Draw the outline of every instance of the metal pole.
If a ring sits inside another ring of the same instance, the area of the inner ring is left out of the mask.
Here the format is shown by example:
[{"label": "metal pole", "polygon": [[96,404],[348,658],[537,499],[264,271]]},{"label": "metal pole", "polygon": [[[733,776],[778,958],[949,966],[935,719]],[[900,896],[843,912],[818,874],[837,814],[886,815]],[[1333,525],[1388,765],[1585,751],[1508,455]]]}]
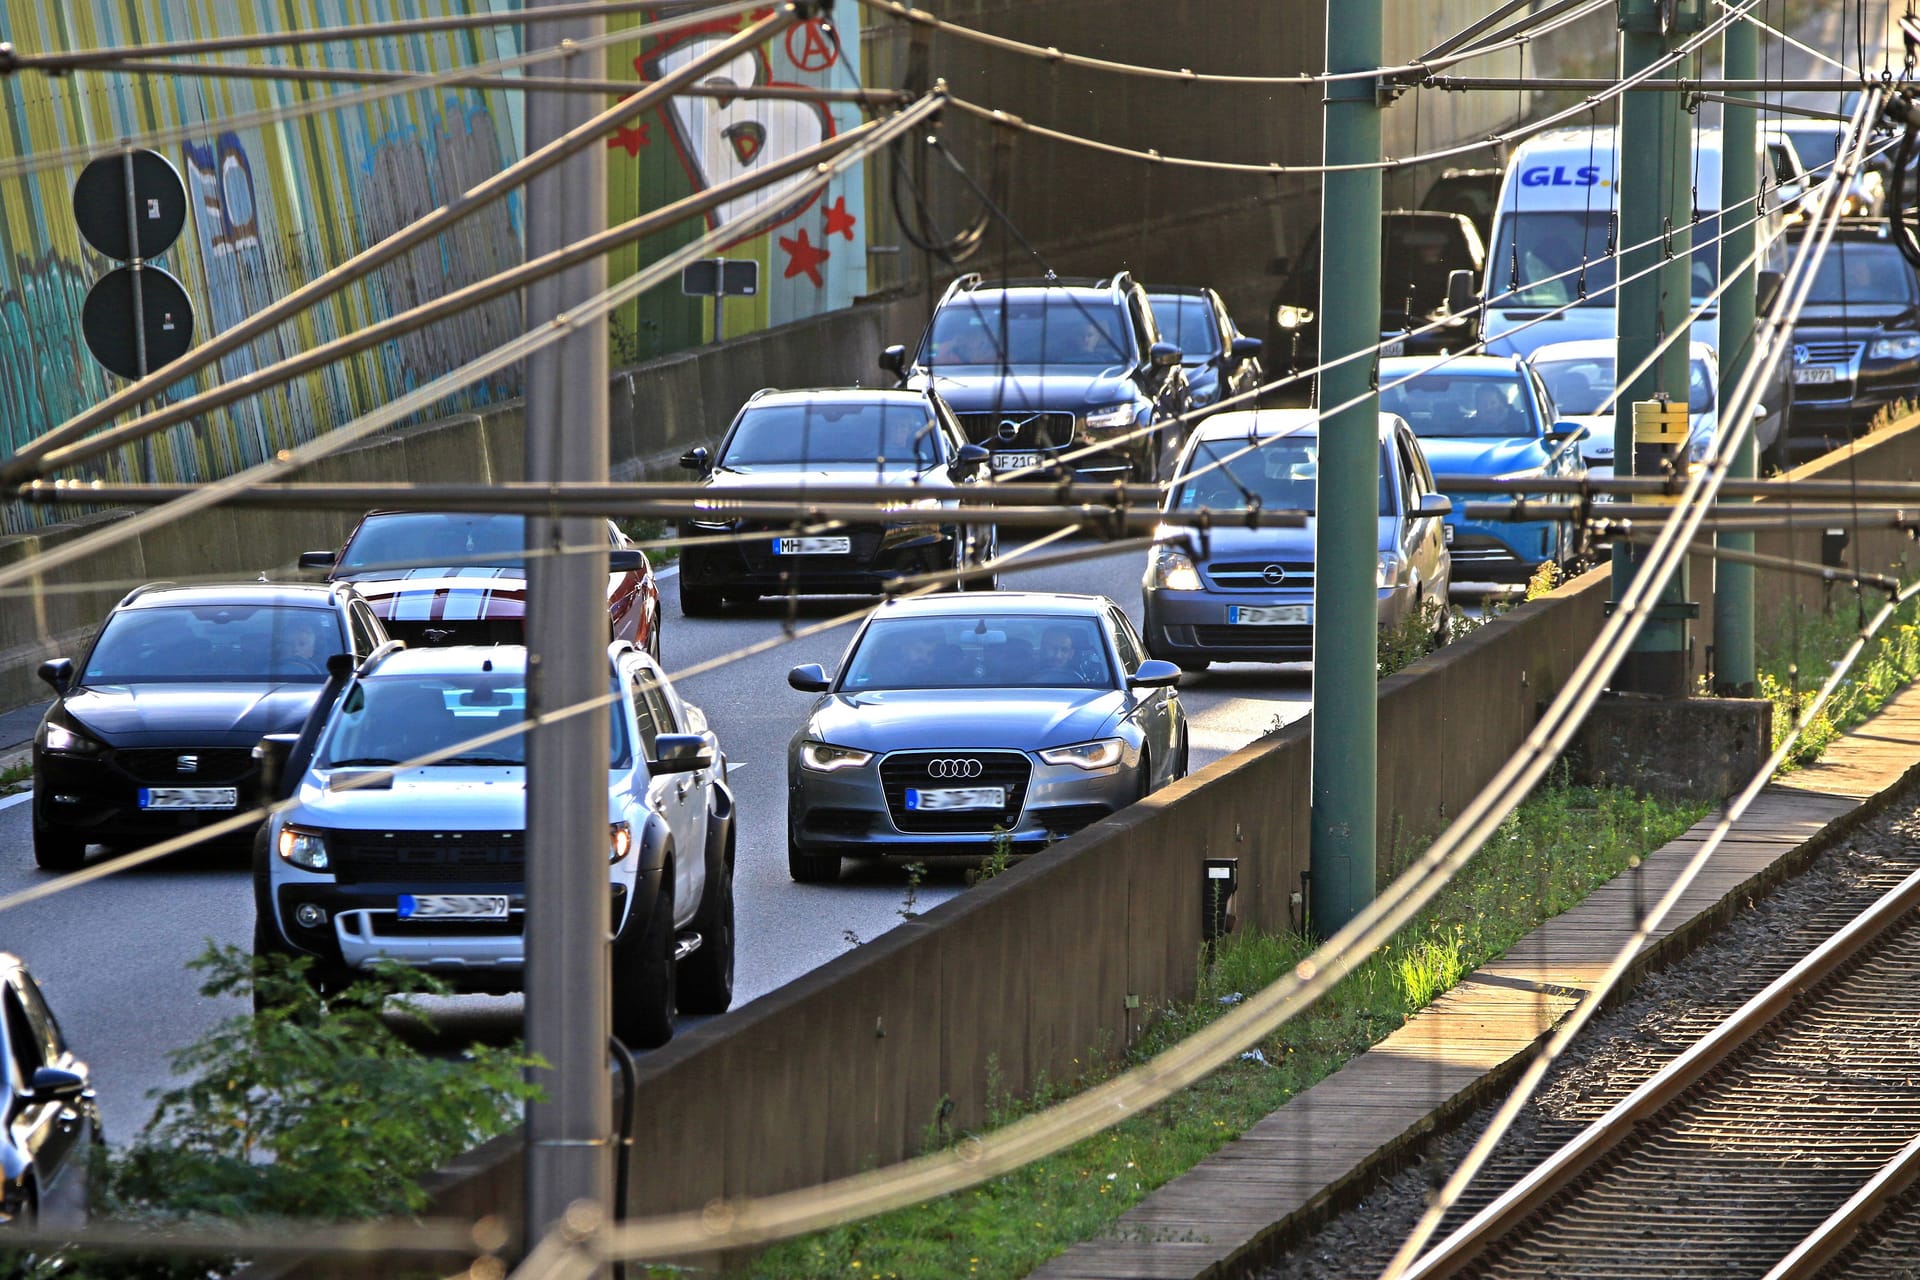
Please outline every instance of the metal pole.
[{"label": "metal pole", "polygon": [[[551,1065],[535,1075],[546,1097],[527,1106],[527,1240],[538,1241],[580,1200],[608,1212],[613,1188],[612,1113],[607,1047],[609,1035],[608,712],[604,706],[532,731],[527,748],[526,1036],[528,1049]],[[599,547],[597,552],[528,557],[528,711],[558,710],[604,696],[609,684],[604,596],[608,570],[604,523],[589,516],[527,518],[528,548]],[[529,481],[607,481],[609,372],[606,327],[601,320],[528,357],[525,387],[525,475]],[[607,209],[607,166],[600,149],[589,147],[527,184],[526,253],[537,257],[605,229]],[[527,287],[526,323],[534,328],[605,290],[605,259],[596,258]],[[525,107],[525,150],[530,154],[592,117],[593,102],[576,94],[531,96]],[[605,18],[577,17],[529,24],[526,43],[533,47],[599,35]],[[604,76],[604,53],[594,49],[564,61],[565,76],[597,79]],[[528,0],[529,9],[556,7],[557,0]]]},{"label": "metal pole", "polygon": [[[140,254],[136,184],[134,166],[134,154],[131,149],[123,154],[123,168],[133,320],[138,377],[143,380],[149,372],[145,325],[143,275],[144,261]],[[154,484],[156,477],[152,439],[142,440],[142,480]]]},{"label": "metal pole", "polygon": [[[1363,358],[1326,370],[1319,377],[1319,404],[1359,403],[1321,421],[1316,507],[1310,828],[1311,928],[1324,937],[1344,925],[1372,900],[1375,893],[1378,503],[1380,461],[1374,360]],[[1375,347],[1379,335],[1381,182],[1379,169],[1327,173],[1323,187],[1320,337],[1323,361]],[[1325,160],[1329,165],[1377,162],[1381,157],[1380,105],[1374,80],[1332,81],[1325,102]],[[1327,71],[1356,71],[1381,65],[1382,0],[1326,0]]]},{"label": "metal pole", "polygon": [[[1755,655],[1755,572],[1753,564],[1740,558],[1754,553],[1753,533],[1724,531],[1715,534],[1715,546],[1729,554],[1715,560],[1713,597],[1714,691],[1725,696],[1752,697],[1756,686]],[[1719,308],[1720,404],[1726,405],[1750,360],[1756,305],[1756,271],[1749,266],[1721,296]],[[1756,112],[1752,106],[1736,106],[1731,95],[1723,108],[1721,210],[1747,209],[1757,193],[1757,173],[1754,164],[1735,162],[1755,152]],[[1723,75],[1730,80],[1752,77],[1757,72],[1759,33],[1753,23],[1735,22],[1723,35]],[[1743,263],[1753,252],[1756,231],[1752,223],[1740,218],[1720,247],[1721,263]],[[1727,476],[1732,481],[1754,480],[1758,472],[1754,434],[1747,432],[1730,458]],[[1782,416],[1781,431],[1786,431],[1785,405],[1776,405]],[[1742,94],[1739,100],[1753,102],[1753,95]],[[1723,489],[1722,502],[1734,502]],[[1735,424],[1722,422],[1722,431]]]},{"label": "metal pole", "polygon": [[716,260],[716,290],[713,302],[713,341],[717,344],[723,340],[723,302],[726,291],[725,277],[728,260],[723,257]]},{"label": "metal pole", "polygon": [[[1692,157],[1680,100],[1670,94],[1625,94],[1617,143],[1621,243],[1635,248],[1621,254],[1618,297],[1616,369],[1624,372],[1638,367],[1653,353],[1664,336],[1687,325],[1690,291]],[[1689,693],[1686,566],[1681,565],[1617,671],[1615,689],[1682,698]],[[1685,337],[1671,344],[1651,368],[1626,385],[1615,407],[1615,462],[1617,472],[1631,473],[1634,453],[1633,402],[1653,399],[1661,391],[1682,405],[1687,401],[1689,352]],[[1642,0],[1621,0],[1622,76],[1642,71],[1671,51],[1678,39],[1656,21],[1661,6]],[[1612,558],[1613,599],[1621,598],[1645,552],[1616,542]],[[1723,163],[1753,165],[1753,158],[1722,155]],[[1660,269],[1637,275],[1658,262]]]}]

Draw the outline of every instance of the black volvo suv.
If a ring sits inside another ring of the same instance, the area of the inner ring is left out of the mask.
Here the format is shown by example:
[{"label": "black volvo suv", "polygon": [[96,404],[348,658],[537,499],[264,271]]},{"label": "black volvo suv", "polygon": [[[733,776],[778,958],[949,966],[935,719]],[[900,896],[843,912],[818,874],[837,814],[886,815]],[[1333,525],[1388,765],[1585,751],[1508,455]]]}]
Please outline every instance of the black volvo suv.
[{"label": "black volvo suv", "polygon": [[984,281],[977,273],[961,277],[947,289],[910,364],[904,346],[887,347],[879,362],[905,386],[933,388],[952,406],[971,440],[991,448],[993,471],[1051,478],[1065,468],[1089,478],[1158,479],[1162,460],[1175,457],[1183,441],[1178,430],[1145,431],[1188,412],[1190,395],[1179,346],[1163,339],[1145,290],[1125,272],[1107,279],[1057,278]]},{"label": "black volvo suv", "polygon": [[1865,433],[1874,415],[1889,402],[1913,395],[1920,382],[1920,279],[1888,237],[1885,222],[1841,223],[1821,260],[1792,334],[1791,362],[1793,388],[1786,442],[1790,455],[1774,460],[1783,465],[1815,455]]}]

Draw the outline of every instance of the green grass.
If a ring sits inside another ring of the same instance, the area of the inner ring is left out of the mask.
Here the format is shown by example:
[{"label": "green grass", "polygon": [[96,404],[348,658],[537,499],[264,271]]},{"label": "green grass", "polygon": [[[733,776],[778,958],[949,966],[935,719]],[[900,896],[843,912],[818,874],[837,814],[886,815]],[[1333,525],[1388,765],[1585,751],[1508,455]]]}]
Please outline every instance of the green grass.
[{"label": "green grass", "polygon": [[[1758,693],[1774,702],[1773,743],[1776,750],[1831,670],[1831,666],[1857,637],[1861,614],[1853,599],[1837,597],[1830,613],[1798,609],[1758,640],[1756,658]],[[1903,604],[1872,641],[1784,762],[1783,771],[1812,762],[1842,733],[1878,710],[1891,696],[1920,673],[1920,599]],[[1869,595],[1869,612],[1878,611],[1878,597]]]},{"label": "green grass", "polygon": [[25,789],[26,784],[30,783],[33,771],[30,759],[24,759],[19,762],[0,770],[0,795],[7,794]]},{"label": "green grass", "polygon": [[[942,1280],[952,1277],[1019,1277],[1077,1241],[1096,1235],[1152,1190],[1192,1167],[1282,1104],[1400,1026],[1408,1016],[1469,972],[1690,826],[1708,807],[1675,807],[1622,791],[1552,786],[1525,802],[1431,908],[1308,1012],[1259,1045],[1258,1060],[1243,1058],[1150,1111],[1048,1159],[964,1193],[774,1247],[757,1258],[743,1273],[769,1278],[858,1277]],[[1044,1085],[1028,1100],[1004,1096],[989,1077],[992,1125],[1003,1124],[1132,1066],[1202,1027],[1240,999],[1293,968],[1312,947],[1299,935],[1242,932],[1222,941],[1194,1000],[1160,1010],[1141,1040],[1116,1064],[1095,1050],[1075,1064],[1082,1075]],[[935,1125],[930,1146],[958,1138]]]}]

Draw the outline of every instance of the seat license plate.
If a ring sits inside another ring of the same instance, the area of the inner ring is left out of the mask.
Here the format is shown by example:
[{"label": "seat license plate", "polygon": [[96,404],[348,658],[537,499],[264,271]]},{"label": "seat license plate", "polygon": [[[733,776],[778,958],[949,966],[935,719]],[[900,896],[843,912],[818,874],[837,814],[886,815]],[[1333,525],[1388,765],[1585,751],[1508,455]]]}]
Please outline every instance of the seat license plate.
[{"label": "seat license plate", "polygon": [[1265,607],[1239,606],[1228,606],[1228,621],[1230,625],[1281,625],[1310,623],[1312,619],[1312,605],[1303,604]]},{"label": "seat license plate", "polygon": [[807,537],[781,537],[773,540],[773,555],[783,555],[850,554],[850,536],[812,536]]},{"label": "seat license plate", "polygon": [[1005,807],[1006,793],[1003,787],[977,787],[971,788],[921,789],[907,788],[905,795],[906,809],[918,811],[1000,809]]},{"label": "seat license plate", "polygon": [[995,472],[1033,468],[1041,465],[1042,456],[1035,452],[1018,452],[1014,453],[996,453],[991,456],[990,465]]},{"label": "seat license plate", "polygon": [[400,919],[507,919],[509,899],[504,895],[429,894],[423,895],[403,894],[398,896],[397,914]]},{"label": "seat license plate", "polygon": [[1831,367],[1814,366],[1793,369],[1793,381],[1797,384],[1825,384],[1837,381],[1837,371]]},{"label": "seat license plate", "polygon": [[164,788],[140,788],[138,795],[139,808],[147,810],[231,810],[237,807],[237,787],[210,787]]}]

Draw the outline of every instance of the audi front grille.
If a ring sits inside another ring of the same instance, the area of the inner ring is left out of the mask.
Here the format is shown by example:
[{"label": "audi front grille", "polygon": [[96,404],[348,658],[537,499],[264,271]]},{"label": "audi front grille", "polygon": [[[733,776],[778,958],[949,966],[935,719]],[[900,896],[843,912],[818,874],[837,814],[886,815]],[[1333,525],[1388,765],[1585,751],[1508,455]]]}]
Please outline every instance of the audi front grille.
[{"label": "audi front grille", "polygon": [[[897,751],[881,760],[880,775],[891,819],[898,830],[910,834],[989,833],[996,827],[1011,831],[1021,817],[1031,772],[1031,760],[1021,751]],[[1005,792],[1005,805],[999,809],[909,810],[906,801],[907,790],[1001,787]]]}]

